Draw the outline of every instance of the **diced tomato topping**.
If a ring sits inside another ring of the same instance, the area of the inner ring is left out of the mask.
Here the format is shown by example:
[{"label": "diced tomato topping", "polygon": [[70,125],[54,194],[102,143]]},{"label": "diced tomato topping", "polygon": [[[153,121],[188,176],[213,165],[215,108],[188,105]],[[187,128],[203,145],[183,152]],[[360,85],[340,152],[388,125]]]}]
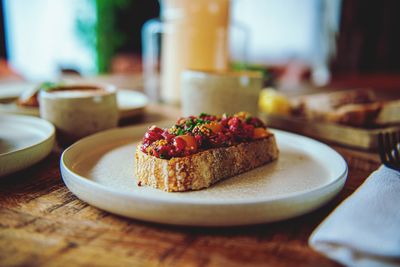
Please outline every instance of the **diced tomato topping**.
[{"label": "diced tomato topping", "polygon": [[222,131],[222,126],[221,124],[214,121],[210,122],[209,124],[205,124],[204,126],[209,129],[214,133],[218,133],[218,132]]},{"label": "diced tomato topping", "polygon": [[198,117],[192,116],[185,118],[181,118],[172,128],[164,129],[154,126],[150,127],[144,136],[140,150],[145,153],[164,159],[168,159],[174,157],[180,157],[190,155],[199,151],[210,148],[234,145],[241,142],[246,142],[266,137],[271,134],[266,130],[263,122],[259,119],[255,117],[251,117],[247,112],[238,113],[233,116],[229,116],[225,114],[219,117],[207,114],[202,114]]},{"label": "diced tomato topping", "polygon": [[197,143],[195,137],[191,135],[182,135],[177,137],[176,136],[175,140],[180,139],[186,144],[185,146],[185,150],[189,150],[196,151],[197,149]]},{"label": "diced tomato topping", "polygon": [[183,138],[179,137],[175,137],[174,140],[174,144],[177,150],[180,151],[184,150],[186,146],[186,143]]},{"label": "diced tomato topping", "polygon": [[254,129],[253,138],[256,139],[264,138],[268,136],[268,133],[266,129],[259,127]]}]

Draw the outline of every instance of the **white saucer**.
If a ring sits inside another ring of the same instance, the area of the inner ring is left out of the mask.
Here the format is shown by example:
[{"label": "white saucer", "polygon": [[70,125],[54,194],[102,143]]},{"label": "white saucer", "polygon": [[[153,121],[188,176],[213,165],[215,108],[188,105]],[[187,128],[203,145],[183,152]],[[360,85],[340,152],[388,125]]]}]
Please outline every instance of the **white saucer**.
[{"label": "white saucer", "polygon": [[9,102],[18,98],[22,93],[35,87],[37,85],[36,84],[24,81],[15,81],[11,82],[6,82],[0,83],[0,103],[4,103]]},{"label": "white saucer", "polygon": [[[34,116],[39,117],[39,108],[33,107],[25,107],[17,105],[15,101],[23,91],[28,90],[35,86],[34,84],[25,83],[16,83],[14,84],[4,85],[0,85],[0,113],[14,114]],[[140,92],[132,90],[124,89],[118,89],[117,94],[117,102],[119,110],[120,119],[124,119],[133,117],[139,115],[143,114],[146,106],[147,106],[149,101],[147,96]]]},{"label": "white saucer", "polygon": [[130,90],[124,89],[118,89],[117,94],[117,101],[119,110],[120,118],[121,119],[133,117],[142,114],[149,101],[147,96],[144,94],[137,91]]}]

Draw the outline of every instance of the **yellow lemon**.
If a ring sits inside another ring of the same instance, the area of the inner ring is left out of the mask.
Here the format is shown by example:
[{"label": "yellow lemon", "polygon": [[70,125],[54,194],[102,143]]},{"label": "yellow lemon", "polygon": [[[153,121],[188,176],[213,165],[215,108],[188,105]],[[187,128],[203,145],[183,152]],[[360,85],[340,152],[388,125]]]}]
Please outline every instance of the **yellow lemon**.
[{"label": "yellow lemon", "polygon": [[266,113],[269,114],[277,114],[286,115],[290,114],[291,108],[290,102],[286,96],[282,94],[271,88],[266,88],[261,91],[259,101],[259,107],[261,111]]}]

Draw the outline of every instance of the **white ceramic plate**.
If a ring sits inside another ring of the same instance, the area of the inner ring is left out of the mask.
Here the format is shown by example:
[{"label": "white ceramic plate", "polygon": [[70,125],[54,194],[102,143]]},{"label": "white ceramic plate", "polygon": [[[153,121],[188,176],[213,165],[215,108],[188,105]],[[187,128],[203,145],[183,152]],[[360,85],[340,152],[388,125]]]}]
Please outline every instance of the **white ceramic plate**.
[{"label": "white ceramic plate", "polygon": [[[117,101],[120,115],[120,119],[124,119],[133,117],[142,114],[144,110],[148,103],[148,99],[146,95],[140,92],[124,89],[119,89],[117,92]],[[40,117],[39,108],[31,107],[23,107],[19,106],[12,100],[18,98],[19,94],[15,96],[15,94],[10,94],[13,92],[21,92],[17,90],[9,90],[9,93],[7,94],[5,89],[3,96],[3,103],[0,102],[0,113],[15,114],[35,116]],[[6,101],[7,97],[14,97],[10,100]],[[2,99],[2,95],[0,90],[0,100]],[[19,90],[23,87],[18,87]],[[13,88],[16,89],[17,87]]]},{"label": "white ceramic plate", "polygon": [[119,89],[117,92],[117,101],[119,110],[120,118],[129,118],[138,115],[143,114],[144,110],[148,103],[148,100],[147,96],[142,93],[135,91],[123,89]]},{"label": "white ceramic plate", "polygon": [[242,225],[276,221],[300,215],[317,208],[333,198],[342,188],[347,176],[347,165],[341,156],[331,148],[317,141],[301,136],[281,131],[274,130],[281,153],[277,161],[220,182],[207,189],[181,193],[168,193],[145,186],[138,187],[134,172],[135,161],[134,156],[136,146],[147,129],[146,125],[111,130],[93,135],[79,141],[64,151],[60,163],[63,180],[70,190],[81,199],[92,205],[110,212],[137,219],[169,224],[213,226],[224,225]]},{"label": "white ceramic plate", "polygon": [[18,105],[14,102],[10,102],[6,103],[0,103],[0,113],[7,114],[23,115],[27,115],[31,116],[40,117],[39,110],[39,108],[33,107],[22,107]]},{"label": "white ceramic plate", "polygon": [[47,156],[51,151],[53,147],[55,138],[55,130],[53,125],[45,120],[29,116],[13,115],[0,115],[0,176],[4,176],[13,172],[21,170],[38,162]]},{"label": "white ceramic plate", "polygon": [[8,102],[13,100],[19,97],[23,92],[31,89],[36,86],[36,84],[23,81],[15,81],[11,82],[8,82],[0,83],[0,103]]}]

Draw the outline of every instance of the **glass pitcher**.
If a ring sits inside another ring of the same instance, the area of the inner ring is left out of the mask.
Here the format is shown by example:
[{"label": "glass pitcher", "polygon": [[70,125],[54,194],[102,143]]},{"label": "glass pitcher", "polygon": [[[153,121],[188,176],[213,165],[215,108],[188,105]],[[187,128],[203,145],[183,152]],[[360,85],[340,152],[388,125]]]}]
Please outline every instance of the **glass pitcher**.
[{"label": "glass pitcher", "polygon": [[[161,20],[151,20],[145,23],[142,30],[143,50],[143,66],[145,90],[151,100],[176,104],[180,102],[181,96],[181,74],[183,70],[188,69],[215,71],[226,71],[229,65],[228,52],[228,31],[230,4],[230,0],[160,0],[161,12]],[[160,77],[156,71],[160,65]]]}]

